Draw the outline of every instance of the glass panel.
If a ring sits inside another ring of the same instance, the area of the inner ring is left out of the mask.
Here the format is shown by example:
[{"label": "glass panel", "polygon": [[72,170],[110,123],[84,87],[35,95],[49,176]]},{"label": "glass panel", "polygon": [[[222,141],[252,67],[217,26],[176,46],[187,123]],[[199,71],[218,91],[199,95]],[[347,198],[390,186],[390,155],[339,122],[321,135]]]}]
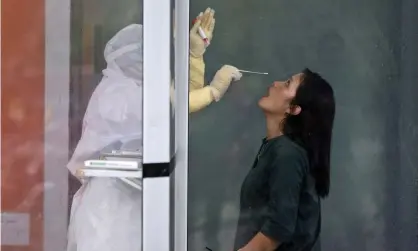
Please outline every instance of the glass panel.
[{"label": "glass panel", "polygon": [[[138,0],[110,1],[92,1],[73,1],[71,62],[71,103],[70,114],[71,124],[70,128],[71,150],[75,149],[69,163],[76,166],[89,159],[105,159],[128,160],[125,155],[122,159],[114,154],[106,155],[118,150],[142,153],[142,96],[143,38],[142,18],[143,2]],[[69,247],[93,247],[103,250],[141,250],[141,223],[125,227],[135,221],[140,221],[142,209],[141,192],[142,183],[134,178],[104,178],[97,174],[93,174],[72,199],[72,212],[69,229]],[[72,193],[79,182],[71,176],[70,185]],[[82,236],[83,231],[90,234]]]},{"label": "glass panel", "polygon": [[[98,178],[86,171],[82,172],[85,160],[107,158],[104,154],[116,150],[129,150],[140,152],[142,145],[142,27],[142,0],[123,0],[119,1],[103,0],[37,0],[20,2],[12,1],[1,1],[1,89],[2,93],[1,154],[1,251],[44,251],[141,250],[141,192],[137,188],[141,185],[136,179]],[[131,222],[140,222],[134,226]]]},{"label": "glass panel", "polygon": [[[336,112],[331,149],[331,185],[330,196],[323,200],[320,242],[323,250],[416,250],[416,226],[406,219],[416,219],[416,167],[418,160],[414,151],[418,142],[414,130],[418,122],[413,116],[416,112],[417,102],[413,95],[418,90],[413,80],[418,77],[417,71],[412,69],[417,64],[418,38],[412,27],[418,25],[418,19],[412,13],[418,9],[412,0],[362,1],[267,1],[261,3],[254,1],[191,1],[190,16],[191,21],[209,6],[215,9],[216,25],[213,40],[204,55],[206,83],[212,83],[216,72],[225,64],[230,64],[240,69],[270,73],[268,75],[244,74],[240,81],[233,83],[219,102],[213,102],[206,108],[191,114],[189,138],[188,237],[189,250],[203,250],[207,247],[213,250],[236,250],[242,246],[233,247],[236,236],[250,240],[254,234],[243,236],[237,233],[237,223],[240,212],[240,192],[244,179],[249,172],[266,133],[265,118],[258,104],[260,99],[275,80],[284,80],[308,67],[322,76],[330,83],[334,91],[336,102]],[[257,195],[248,205],[255,205],[257,200],[267,202],[273,200],[267,192],[269,179],[258,178],[256,184],[245,192]],[[299,233],[306,233],[309,227],[316,229],[316,224],[300,226]],[[259,232],[266,218],[261,218],[253,233]],[[290,245],[291,239],[279,250],[293,250]]]}]

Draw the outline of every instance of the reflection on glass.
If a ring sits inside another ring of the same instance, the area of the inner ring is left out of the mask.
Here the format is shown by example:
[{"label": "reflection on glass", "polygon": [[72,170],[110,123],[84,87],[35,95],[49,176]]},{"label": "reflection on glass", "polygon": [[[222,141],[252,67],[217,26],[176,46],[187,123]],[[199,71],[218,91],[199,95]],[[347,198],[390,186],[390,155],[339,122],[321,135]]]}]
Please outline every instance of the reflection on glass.
[{"label": "reflection on glass", "polygon": [[[72,118],[71,135],[74,151],[67,166],[71,173],[81,181],[82,185],[73,197],[68,231],[68,242],[67,251],[116,250],[141,250],[142,246],[141,236],[142,184],[134,178],[121,178],[99,177],[102,173],[85,167],[85,161],[93,159],[92,166],[99,160],[118,160],[121,156],[126,157],[128,153],[134,161],[142,155],[142,82],[143,56],[142,52],[143,32],[142,25],[138,24],[141,20],[142,1],[126,1],[118,2],[88,1],[75,1],[72,24],[72,77],[71,114]],[[77,181],[72,180],[70,185],[73,191],[78,187]],[[83,118],[81,130],[76,130],[80,126],[81,118]]]},{"label": "reflection on glass", "polygon": [[73,198],[71,218],[70,218],[68,250],[92,250],[100,247],[100,250],[141,250],[141,224],[130,224],[137,220],[141,212],[141,191],[129,186],[120,179],[115,178],[91,177],[87,180],[83,180],[84,171],[82,169],[86,160],[99,159],[106,152],[117,150],[142,152],[142,25],[132,24],[119,31],[107,44],[104,51],[104,55],[107,65],[103,73],[103,78],[91,96],[83,122],[83,129],[81,138],[68,165],[69,171],[82,181],[83,185]]}]

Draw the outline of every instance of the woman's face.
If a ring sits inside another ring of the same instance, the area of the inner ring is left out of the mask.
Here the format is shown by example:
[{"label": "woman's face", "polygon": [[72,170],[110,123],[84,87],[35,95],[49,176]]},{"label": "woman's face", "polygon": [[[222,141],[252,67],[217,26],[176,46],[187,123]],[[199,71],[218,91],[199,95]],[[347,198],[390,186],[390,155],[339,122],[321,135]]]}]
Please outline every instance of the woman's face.
[{"label": "woman's face", "polygon": [[279,115],[283,115],[289,113],[296,114],[300,112],[300,108],[296,109],[290,109],[290,103],[295,96],[298,88],[302,81],[303,76],[302,72],[298,74],[294,75],[286,81],[275,81],[268,89],[268,93],[259,100],[259,105],[262,110],[267,113]]}]

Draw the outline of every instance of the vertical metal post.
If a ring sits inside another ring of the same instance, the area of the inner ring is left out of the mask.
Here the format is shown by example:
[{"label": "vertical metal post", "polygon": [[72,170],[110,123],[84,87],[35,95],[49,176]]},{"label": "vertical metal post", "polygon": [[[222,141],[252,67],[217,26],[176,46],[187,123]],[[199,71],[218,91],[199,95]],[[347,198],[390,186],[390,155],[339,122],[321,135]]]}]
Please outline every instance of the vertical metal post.
[{"label": "vertical metal post", "polygon": [[156,0],[144,0],[144,6],[143,51],[144,58],[143,65],[143,127],[144,163],[158,163],[169,162],[171,157],[170,153],[170,86],[171,79],[170,68],[170,31],[171,19],[170,0],[154,1]]},{"label": "vertical metal post", "polygon": [[175,98],[176,110],[176,129],[175,133],[176,143],[176,149],[175,178],[174,207],[175,211],[174,230],[174,251],[187,251],[187,200],[188,178],[188,135],[189,83],[189,0],[175,0],[175,64],[176,86]]},{"label": "vertical metal post", "polygon": [[170,161],[172,157],[170,151],[170,137],[175,136],[170,134],[170,85],[171,81],[170,66],[170,50],[171,8],[170,0],[154,1],[156,0],[144,0],[143,13],[144,20],[143,49],[144,60],[143,65],[143,175],[143,187],[142,240],[143,246],[142,250],[147,251],[169,251],[169,217],[170,205],[169,201],[170,187]]}]

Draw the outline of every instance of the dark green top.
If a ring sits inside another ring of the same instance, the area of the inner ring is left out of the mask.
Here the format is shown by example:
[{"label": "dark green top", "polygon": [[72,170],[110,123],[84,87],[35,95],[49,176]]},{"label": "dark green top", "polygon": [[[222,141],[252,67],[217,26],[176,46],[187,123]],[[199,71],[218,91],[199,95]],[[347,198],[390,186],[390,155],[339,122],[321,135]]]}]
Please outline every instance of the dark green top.
[{"label": "dark green top", "polygon": [[310,251],[318,236],[320,223],[320,201],[315,189],[315,183],[309,172],[309,165],[306,151],[284,135],[270,140],[264,140],[252,167],[242,184],[240,198],[240,211],[238,225],[235,240],[234,250],[242,248],[259,232],[281,243],[276,251]]}]

